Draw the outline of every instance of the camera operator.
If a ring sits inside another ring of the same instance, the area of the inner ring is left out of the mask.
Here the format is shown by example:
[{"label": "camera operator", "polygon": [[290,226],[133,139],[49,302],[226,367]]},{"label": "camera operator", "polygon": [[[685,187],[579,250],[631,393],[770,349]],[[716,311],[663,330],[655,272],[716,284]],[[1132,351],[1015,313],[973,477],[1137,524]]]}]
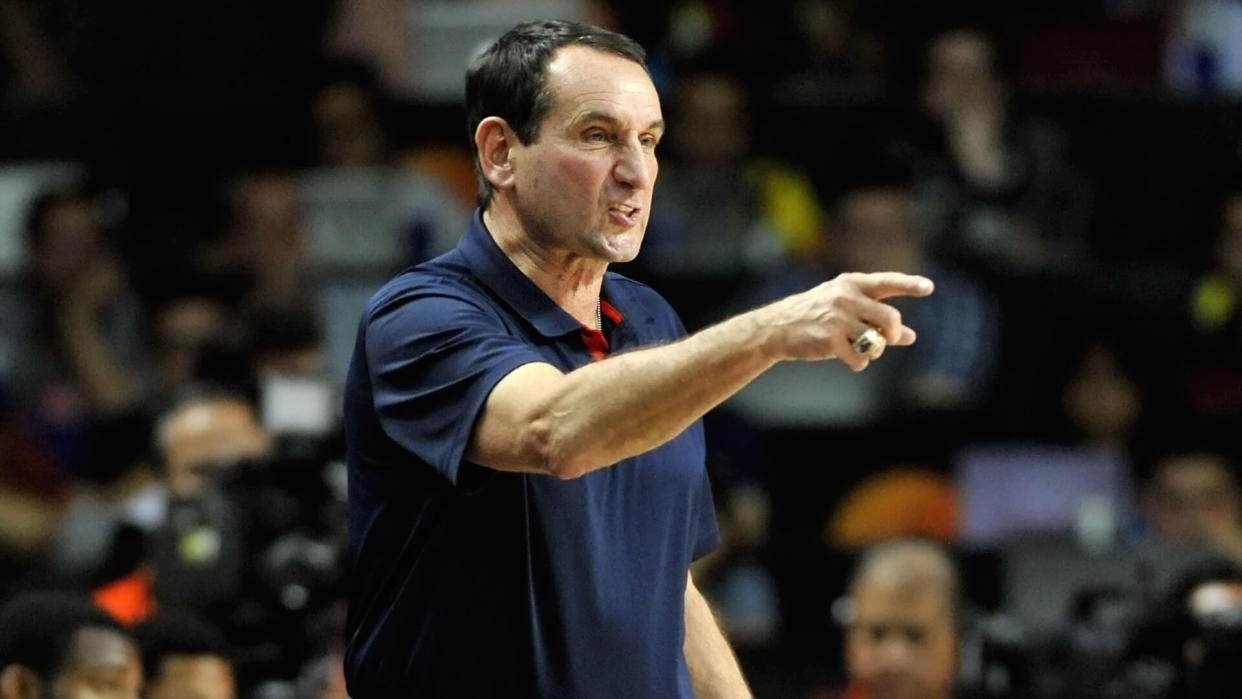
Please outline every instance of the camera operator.
[{"label": "camera operator", "polygon": [[1201,565],[1185,573],[1163,601],[1153,609],[1134,634],[1125,660],[1108,692],[1109,699],[1222,699],[1242,696],[1242,668],[1237,661],[1242,658],[1242,566],[1222,558]]},{"label": "camera operator", "polygon": [[157,445],[168,492],[168,509],[164,525],[155,532],[151,551],[154,570],[153,596],[159,604],[189,608],[215,620],[236,648],[238,685],[242,692],[260,682],[295,678],[303,663],[325,644],[332,604],[340,594],[343,543],[331,521],[342,517],[331,508],[342,500],[330,481],[331,432],[290,436],[269,427],[249,399],[242,394],[210,387],[197,387],[176,401],[158,420]]}]

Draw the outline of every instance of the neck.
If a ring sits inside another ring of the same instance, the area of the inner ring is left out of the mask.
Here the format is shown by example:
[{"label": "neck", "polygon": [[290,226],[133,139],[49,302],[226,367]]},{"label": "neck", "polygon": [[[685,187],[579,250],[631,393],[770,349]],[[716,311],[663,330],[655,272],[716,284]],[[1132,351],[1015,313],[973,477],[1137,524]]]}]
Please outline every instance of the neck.
[{"label": "neck", "polygon": [[512,208],[494,200],[483,214],[483,221],[489,233],[503,252],[513,261],[516,266],[556,303],[586,326],[596,327],[601,285],[607,263],[543,244],[538,237],[529,233]]}]

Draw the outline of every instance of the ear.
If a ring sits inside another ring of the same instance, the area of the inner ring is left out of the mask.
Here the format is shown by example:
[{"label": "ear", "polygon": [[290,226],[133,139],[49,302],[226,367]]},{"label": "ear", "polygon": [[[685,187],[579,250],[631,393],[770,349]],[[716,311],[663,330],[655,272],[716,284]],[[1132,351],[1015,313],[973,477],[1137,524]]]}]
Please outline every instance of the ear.
[{"label": "ear", "polygon": [[474,136],[482,173],[495,189],[506,189],[512,186],[513,178],[513,149],[518,143],[516,135],[504,119],[492,116],[482,120],[476,130]]},{"label": "ear", "polygon": [[40,694],[40,681],[37,675],[27,667],[16,664],[11,664],[0,670],[0,699],[37,699]]}]

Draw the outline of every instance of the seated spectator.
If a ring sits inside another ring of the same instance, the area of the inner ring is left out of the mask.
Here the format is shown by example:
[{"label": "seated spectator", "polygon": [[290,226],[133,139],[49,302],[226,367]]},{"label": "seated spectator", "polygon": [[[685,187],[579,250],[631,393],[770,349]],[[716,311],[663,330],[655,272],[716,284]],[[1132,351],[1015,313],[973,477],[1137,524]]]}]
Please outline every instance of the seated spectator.
[{"label": "seated spectator", "polygon": [[84,597],[58,592],[32,592],[20,594],[8,600],[0,610],[0,699],[138,699],[143,685],[143,672],[139,651],[134,641],[119,623]]},{"label": "seated spectator", "polygon": [[814,101],[832,103],[843,102],[880,94],[884,88],[886,75],[892,68],[892,50],[885,35],[874,27],[879,12],[861,3],[836,0],[799,0],[792,3],[786,21],[789,25],[788,38],[792,45],[783,77],[777,81],[775,91],[779,99],[796,104]]},{"label": "seated spectator", "polygon": [[146,688],[146,699],[234,699],[237,695],[236,679],[227,646],[221,632],[204,619],[195,614],[170,608],[162,608],[135,626],[132,630],[142,649],[143,664],[147,675]]},{"label": "seated spectator", "polygon": [[936,206],[934,234],[938,250],[992,272],[1026,272],[1072,267],[1085,260],[1091,200],[1089,184],[1070,160],[1068,139],[1063,129],[1052,121],[1021,111],[1014,97],[996,39],[985,31],[962,26],[936,34],[926,46],[919,87],[920,106],[929,129],[911,145],[919,155],[920,188]]},{"label": "seated spectator", "polygon": [[[474,203],[475,176],[469,153],[460,149],[421,144],[407,151],[394,143],[392,121],[394,100],[373,71],[363,62],[340,60],[330,62],[312,99],[311,110],[316,150],[314,166],[300,173],[300,185],[308,202],[307,222],[320,241],[331,239],[338,244],[367,247],[393,245],[387,262],[400,266],[432,257],[453,247],[469,222]],[[347,209],[363,212],[369,220],[339,215]],[[462,196],[467,185],[470,195]]]},{"label": "seated spectator", "polygon": [[845,614],[845,665],[848,685],[840,692],[819,695],[844,699],[948,699],[954,695],[958,657],[958,637],[957,620],[960,584],[955,562],[939,546],[915,539],[882,542],[864,551],[848,587],[848,610]]},{"label": "seated spectator", "polygon": [[214,339],[224,334],[232,317],[232,310],[219,293],[204,282],[184,284],[166,294],[153,305],[150,316],[149,352],[151,356],[156,384],[153,388],[160,405],[154,406],[157,410],[180,391],[200,378],[198,374],[200,359],[204,350]]},{"label": "seated spectator", "polygon": [[233,182],[228,199],[228,222],[218,239],[202,251],[198,262],[200,273],[228,281],[233,306],[243,310],[254,305],[267,305],[301,309],[314,300],[318,271],[313,263],[310,240],[304,215],[304,205],[295,177],[287,172],[263,172],[244,175]]},{"label": "seated spectator", "polygon": [[1177,547],[1203,548],[1242,565],[1242,493],[1234,465],[1226,454],[1206,445],[1199,447],[1169,448],[1152,458],[1153,464],[1142,486],[1141,505],[1148,536],[1161,543]]},{"label": "seated spectator", "polygon": [[112,246],[97,201],[82,189],[47,192],[34,201],[27,216],[25,265],[15,286],[0,290],[0,377],[9,396],[56,458],[60,469],[72,475],[80,475],[84,447],[95,418],[121,415],[136,409],[144,389],[141,334],[142,309],[120,258]]}]

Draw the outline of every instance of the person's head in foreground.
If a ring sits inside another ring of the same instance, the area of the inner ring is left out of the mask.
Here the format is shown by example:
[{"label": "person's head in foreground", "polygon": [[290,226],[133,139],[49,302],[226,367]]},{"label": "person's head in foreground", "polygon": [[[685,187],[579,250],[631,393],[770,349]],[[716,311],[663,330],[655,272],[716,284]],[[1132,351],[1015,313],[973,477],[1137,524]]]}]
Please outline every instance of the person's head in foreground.
[{"label": "person's head in foreground", "polygon": [[133,640],[119,623],[85,597],[59,592],[29,592],[12,597],[0,609],[0,699],[137,699],[142,691],[143,675],[139,652]]},{"label": "person's head in foreground", "polygon": [[955,621],[959,579],[954,563],[944,550],[934,543],[915,540],[896,540],[875,545],[863,553],[849,587],[850,609],[845,638],[845,662],[851,690],[869,699],[943,699],[952,695],[955,679],[957,658]]},{"label": "person's head in foreground", "polygon": [[139,623],[133,630],[142,648],[143,660],[147,675],[147,699],[234,699],[236,695],[236,683],[234,670],[224,638],[219,631],[208,622],[189,612],[170,609],[163,609]]}]

